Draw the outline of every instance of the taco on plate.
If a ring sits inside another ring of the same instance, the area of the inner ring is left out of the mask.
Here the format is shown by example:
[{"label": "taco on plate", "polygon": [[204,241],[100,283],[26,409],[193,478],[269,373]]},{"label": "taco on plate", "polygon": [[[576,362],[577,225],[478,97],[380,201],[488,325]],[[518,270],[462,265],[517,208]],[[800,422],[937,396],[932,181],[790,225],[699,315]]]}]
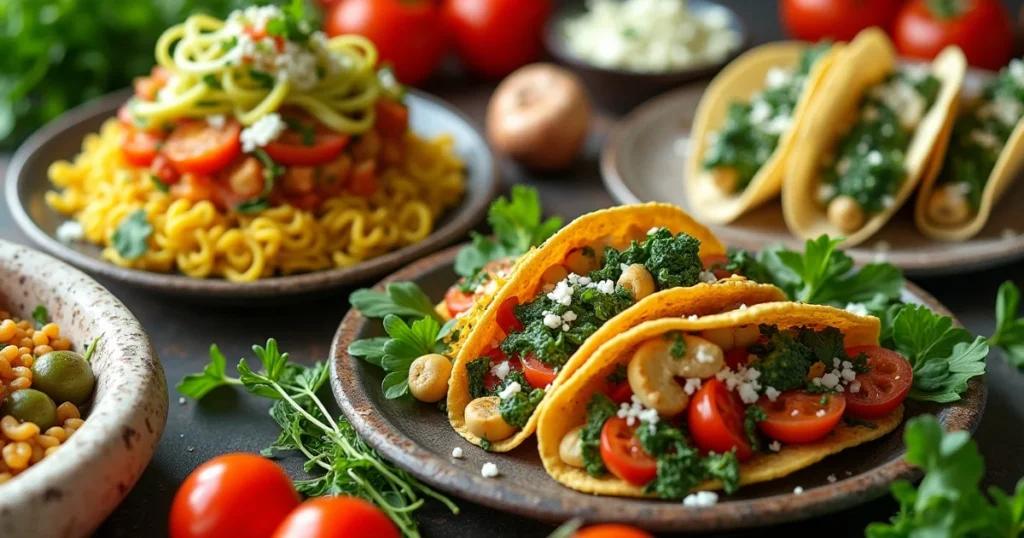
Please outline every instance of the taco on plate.
[{"label": "taco on plate", "polygon": [[954,117],[966,70],[966,61],[961,50],[955,46],[945,48],[930,65],[900,64],[891,40],[877,27],[863,31],[838,54],[800,130],[788,164],[782,191],[783,212],[788,228],[795,235],[806,240],[824,234],[847,237],[844,246],[852,246],[862,242],[879,230],[910,196],[932,160],[944,156],[949,134],[947,127]]},{"label": "taco on plate", "polygon": [[460,344],[449,382],[447,406],[451,426],[468,441],[494,451],[509,451],[534,433],[538,409],[543,407],[548,395],[582,366],[601,343],[639,323],[663,317],[713,314],[746,305],[786,299],[778,288],[749,281],[743,277],[704,270],[710,263],[722,259],[726,249],[709,231],[676,206],[656,203],[613,208],[581,216],[518,260],[509,278],[491,299],[483,313],[477,315],[467,335],[460,335]]},{"label": "taco on plate", "polygon": [[912,381],[912,368],[905,358],[878,346],[880,320],[830,307],[778,301],[696,319],[668,318],[642,323],[602,344],[574,376],[557,389],[541,412],[537,428],[539,452],[547,472],[559,482],[577,491],[607,495],[682,498],[694,491],[723,489],[729,494],[742,485],[776,479],[806,467],[830,455],[885,435],[898,426],[903,414],[902,402]]}]

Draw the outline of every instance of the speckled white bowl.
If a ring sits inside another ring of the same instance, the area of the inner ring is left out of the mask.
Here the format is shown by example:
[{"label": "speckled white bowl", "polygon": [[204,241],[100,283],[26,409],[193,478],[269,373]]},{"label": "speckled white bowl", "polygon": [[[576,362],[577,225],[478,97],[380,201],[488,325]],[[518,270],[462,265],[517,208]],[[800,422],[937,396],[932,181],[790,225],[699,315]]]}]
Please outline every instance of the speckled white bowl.
[{"label": "speckled white bowl", "polygon": [[58,452],[0,487],[0,537],[26,536],[56,538],[89,536],[114,509],[136,482],[151,458],[166,424],[168,401],[167,388],[162,366],[141,324],[117,298],[84,273],[50,257],[22,246],[0,240],[0,305],[25,319],[38,304],[46,305],[52,319],[61,326],[62,334],[70,338],[79,353],[94,337],[101,337],[91,363],[97,379],[93,403],[88,410],[87,422]]}]

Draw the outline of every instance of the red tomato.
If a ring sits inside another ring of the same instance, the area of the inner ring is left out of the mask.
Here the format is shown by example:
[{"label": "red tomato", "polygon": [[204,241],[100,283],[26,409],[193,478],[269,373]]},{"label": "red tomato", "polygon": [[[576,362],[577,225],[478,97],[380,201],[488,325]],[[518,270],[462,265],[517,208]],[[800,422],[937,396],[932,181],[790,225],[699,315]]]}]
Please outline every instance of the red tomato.
[{"label": "red tomato", "polygon": [[427,0],[346,0],[334,6],[326,16],[324,26],[328,35],[359,34],[374,42],[378,50],[381,63],[390,63],[398,80],[406,84],[415,85],[426,81],[440,62],[447,45],[443,27],[440,20],[440,9],[435,2]]},{"label": "red tomato", "polygon": [[877,418],[887,414],[897,407],[906,399],[913,381],[913,368],[906,359],[894,351],[876,346],[864,346],[846,349],[849,356],[855,356],[862,352],[868,355],[869,372],[857,375],[856,379],[860,384],[859,390],[855,393],[848,390],[846,394],[847,406],[846,411],[849,415],[861,418]]},{"label": "red tomato", "polygon": [[728,278],[738,273],[724,269],[724,266],[729,263],[727,256],[722,254],[715,255],[710,255],[702,258],[703,269],[712,271],[716,278],[721,279]]},{"label": "red tomato", "polygon": [[409,115],[408,108],[402,103],[386,99],[377,100],[376,107],[376,120],[373,127],[385,137],[395,137],[403,135],[408,129]]},{"label": "red tomato", "polygon": [[170,187],[170,194],[175,198],[179,198],[188,200],[192,202],[197,202],[205,200],[212,200],[214,197],[214,191],[212,177],[208,176],[186,173],[181,175],[180,180]]},{"label": "red tomato", "polygon": [[889,29],[901,6],[903,0],[783,0],[780,4],[780,16],[789,35],[801,40],[816,41],[827,38],[835,40],[847,41],[853,39],[857,33],[866,28],[873,26]]},{"label": "red tomato", "polygon": [[729,352],[725,353],[724,359],[727,366],[734,370],[738,369],[739,365],[746,365],[748,361],[747,360],[749,356],[749,351],[745,348],[736,347],[730,350]]},{"label": "red tomato", "polygon": [[129,130],[126,133],[122,143],[122,154],[127,162],[135,166],[144,167],[148,167],[157,155],[159,145],[162,141],[161,137],[154,134],[138,130]]},{"label": "red tomato", "polygon": [[[308,500],[289,514],[273,534],[273,538],[330,538],[351,537],[400,538],[400,533],[385,513],[371,503],[352,497],[340,496],[338,497],[323,497]],[[239,534],[235,536],[246,536]]]},{"label": "red tomato", "polygon": [[[508,361],[510,371],[522,371],[523,367],[521,362],[517,357],[508,358],[498,347],[487,354],[491,360],[492,367],[504,361]],[[488,391],[492,391],[502,384],[503,380],[494,375],[490,370],[484,378],[484,386]]]},{"label": "red tomato", "polygon": [[537,388],[544,388],[549,384],[553,383],[557,375],[552,367],[544,363],[538,359],[531,353],[522,358],[523,370],[525,377],[532,387]]},{"label": "red tomato", "polygon": [[[811,394],[801,391],[782,392],[773,403],[764,396],[758,403],[765,411],[767,419],[758,423],[760,430],[773,439],[786,443],[809,443],[822,438],[834,429],[841,418],[846,407],[846,401],[842,394],[829,395]],[[823,398],[828,401],[822,406]],[[825,412],[819,416],[820,411]]]},{"label": "red tomato", "polygon": [[240,124],[234,121],[229,121],[222,127],[215,127],[203,122],[188,122],[178,126],[169,136],[160,150],[174,165],[181,173],[211,174],[221,170],[234,160],[241,152],[239,137],[241,130]]},{"label": "red tomato", "polygon": [[118,110],[117,115],[118,120],[124,125],[131,128],[136,128],[137,124],[136,120],[129,107],[127,103],[121,106]]},{"label": "red tomato", "polygon": [[610,472],[621,479],[635,485],[642,486],[657,477],[657,460],[643,451],[638,439],[634,434],[635,428],[628,425],[626,419],[612,416],[602,427],[600,438],[600,451],[602,460]]},{"label": "red tomato", "polygon": [[358,196],[367,197],[371,196],[376,193],[379,187],[379,183],[376,177],[376,163],[370,159],[357,164],[354,168],[347,187],[349,191]]},{"label": "red tomato", "polygon": [[512,297],[505,300],[498,308],[496,312],[496,321],[499,327],[506,335],[515,332],[521,332],[524,328],[522,324],[515,315],[514,309],[518,304],[518,298]]},{"label": "red tomato", "polygon": [[286,166],[320,166],[336,159],[348,144],[350,140],[350,136],[325,130],[319,130],[313,134],[312,144],[306,145],[302,134],[292,129],[287,129],[277,139],[267,144],[264,148],[266,152],[276,163]]},{"label": "red tomato", "polygon": [[223,538],[231,536],[244,536],[248,538],[270,538],[277,527],[301,501],[284,470],[270,460],[253,454],[235,453],[217,457],[196,468],[180,487],[173,500],[169,521],[170,538]]},{"label": "red tomato", "polygon": [[149,77],[136,77],[133,82],[136,97],[145,101],[155,101],[158,91],[164,87],[173,74],[170,70],[161,66],[154,66]]},{"label": "red tomato", "polygon": [[445,21],[455,42],[459,56],[464,65],[480,75],[490,78],[500,78],[520,67],[537,59],[542,54],[544,25],[551,11],[551,0],[447,0],[444,5]]},{"label": "red tomato", "polygon": [[965,2],[931,2],[923,0],[911,0],[899,13],[893,29],[893,41],[901,54],[911,58],[932,59],[947,45],[957,45],[962,49],[970,65],[993,70],[999,69],[1009,61],[1013,50],[1013,28],[1011,16],[1004,5],[997,0],[973,0]]},{"label": "red tomato", "polygon": [[745,407],[738,395],[728,389],[725,384],[715,378],[711,378],[706,381],[690,402],[688,412],[688,423],[691,434],[697,447],[706,452],[725,453],[735,449],[737,457],[741,462],[752,457],[753,452],[744,431]]},{"label": "red tomato", "polygon": [[574,534],[572,538],[653,538],[653,536],[646,532],[626,525],[618,524],[602,524],[582,529]]},{"label": "red tomato", "polygon": [[154,158],[150,166],[150,172],[156,176],[161,182],[167,185],[171,185],[178,182],[181,176],[166,157],[161,154],[157,154]]},{"label": "red tomato", "polygon": [[444,299],[446,307],[450,316],[454,317],[458,314],[468,311],[472,308],[475,300],[475,294],[471,291],[462,291],[457,283],[447,290]]},{"label": "red tomato", "polygon": [[608,395],[611,400],[618,404],[630,402],[633,393],[628,381],[622,381],[609,387],[608,391]]}]

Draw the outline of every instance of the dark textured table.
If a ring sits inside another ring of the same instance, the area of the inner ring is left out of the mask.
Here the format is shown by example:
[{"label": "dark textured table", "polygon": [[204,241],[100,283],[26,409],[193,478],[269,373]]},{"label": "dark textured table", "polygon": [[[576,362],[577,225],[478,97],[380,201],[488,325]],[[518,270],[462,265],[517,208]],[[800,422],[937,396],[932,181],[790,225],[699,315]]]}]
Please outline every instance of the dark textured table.
[{"label": "dark textured table", "polygon": [[[251,355],[250,346],[274,336],[296,361],[309,362],[326,359],[333,334],[348,307],[346,298],[350,290],[341,290],[304,304],[238,308],[181,303],[102,280],[141,320],[162,360],[171,387],[186,374],[202,370],[210,343],[217,343],[230,359]],[[267,414],[267,403],[237,390],[220,389],[201,403],[181,403],[172,388],[169,420],[164,436],[149,467],[126,499],[96,533],[101,537],[164,537],[170,502],[181,480],[197,465],[219,454],[236,451],[258,451],[277,437],[277,427]],[[1020,434],[1024,416],[1024,378],[995,352],[989,357],[989,405],[976,436],[987,462],[987,482],[1009,490],[1024,473],[1024,435]],[[587,157],[566,173],[548,177],[530,177],[508,162],[503,163],[502,176],[504,187],[520,182],[534,186],[541,192],[545,213],[572,217],[613,203],[601,184],[596,162],[602,136],[615,119],[601,116],[588,145]],[[917,282],[948,306],[973,333],[989,335],[993,328],[994,295],[1001,281],[1011,279],[1024,286],[1023,263],[968,275],[922,280]],[[429,503],[418,514],[424,536],[545,537],[552,527],[460,501],[462,513],[454,517],[437,503]],[[853,510],[776,529],[797,536],[826,531],[830,536],[861,536],[867,522],[885,519],[897,509],[891,500],[884,498]],[[491,85],[460,80],[441,80],[428,89],[455,104],[481,122]],[[777,39],[781,36],[772,2],[760,0],[726,2],[745,15],[754,43]],[[0,238],[27,244],[27,239],[16,230],[4,204],[0,204]],[[300,460],[284,461],[293,473],[299,472]],[[726,536],[755,536],[757,531]]]}]

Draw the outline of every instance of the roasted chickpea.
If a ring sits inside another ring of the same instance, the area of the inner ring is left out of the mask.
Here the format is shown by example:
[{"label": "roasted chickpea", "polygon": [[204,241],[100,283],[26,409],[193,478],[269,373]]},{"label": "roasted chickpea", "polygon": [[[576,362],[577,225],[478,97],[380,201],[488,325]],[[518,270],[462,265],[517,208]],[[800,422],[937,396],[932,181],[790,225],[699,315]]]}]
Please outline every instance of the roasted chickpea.
[{"label": "roasted chickpea", "polygon": [[417,358],[411,363],[408,378],[409,390],[415,398],[421,401],[431,403],[439,401],[447,395],[448,383],[452,368],[451,362],[444,356],[437,354],[428,354]]},{"label": "roasted chickpea", "polygon": [[465,421],[468,430],[475,435],[492,442],[503,440],[512,436],[517,429],[510,425],[504,420],[499,411],[500,399],[495,396],[477,398],[470,402],[465,411]]},{"label": "roasted chickpea", "polygon": [[652,276],[642,264],[633,264],[625,269],[618,280],[617,284],[629,290],[637,302],[655,292],[655,284]]},{"label": "roasted chickpea", "polygon": [[950,183],[937,188],[932,194],[928,203],[928,215],[930,220],[941,225],[959,225],[969,219],[971,214],[971,209],[966,198],[962,193],[960,183]]},{"label": "roasted chickpea", "polygon": [[845,195],[840,195],[833,199],[829,204],[827,210],[827,217],[830,222],[844,233],[851,233],[857,231],[864,225],[865,219],[865,215],[863,209],[851,196]]},{"label": "roasted chickpea", "polygon": [[582,455],[581,449],[582,449],[580,436],[583,426],[579,426],[566,433],[561,442],[559,448],[559,455],[561,460],[566,464],[574,467],[581,468],[585,466]]}]

